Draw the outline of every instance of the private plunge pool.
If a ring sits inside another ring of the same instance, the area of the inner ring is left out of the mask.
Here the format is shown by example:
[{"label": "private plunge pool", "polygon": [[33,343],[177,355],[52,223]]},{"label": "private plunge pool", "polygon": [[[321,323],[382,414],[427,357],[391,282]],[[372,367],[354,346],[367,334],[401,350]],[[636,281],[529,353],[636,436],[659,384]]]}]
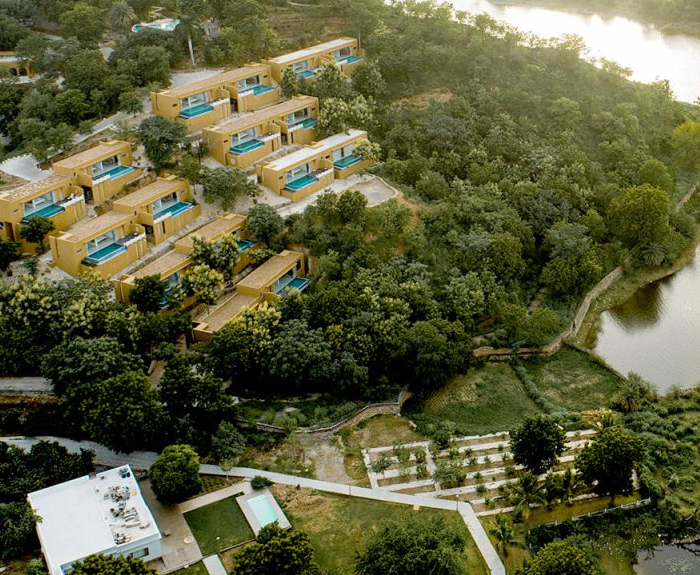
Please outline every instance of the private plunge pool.
[{"label": "private plunge pool", "polygon": [[280,527],[284,529],[292,528],[287,518],[272,494],[269,490],[266,489],[237,497],[236,501],[239,505],[251,528],[256,536],[263,527],[272,523],[277,522]]}]

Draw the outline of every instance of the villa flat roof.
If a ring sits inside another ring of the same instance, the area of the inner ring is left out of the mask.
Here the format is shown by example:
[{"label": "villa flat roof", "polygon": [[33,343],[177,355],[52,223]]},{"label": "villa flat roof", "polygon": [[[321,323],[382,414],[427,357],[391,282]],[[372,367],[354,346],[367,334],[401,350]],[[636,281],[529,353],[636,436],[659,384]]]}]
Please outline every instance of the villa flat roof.
[{"label": "villa flat roof", "polygon": [[207,324],[206,331],[214,332],[220,329],[227,323],[245,309],[257,301],[260,296],[246,295],[237,293],[213,310],[210,314],[203,318],[200,322]]},{"label": "villa flat roof", "polygon": [[59,167],[71,169],[91,165],[99,160],[119,152],[125,147],[131,148],[130,142],[115,140],[111,141],[103,142],[95,146],[77,154],[71,156],[53,164],[54,167]]},{"label": "villa flat roof", "polygon": [[365,136],[366,132],[355,129],[351,129],[346,132],[339,133],[319,141],[309,146],[304,147],[289,154],[273,160],[265,165],[264,168],[276,171],[286,170],[303,161],[312,159],[322,154],[328,150],[340,145],[359,136]]},{"label": "villa flat roof", "polygon": [[291,268],[303,257],[302,253],[286,250],[274,256],[267,261],[240,281],[237,286],[260,290],[267,286],[271,282]]},{"label": "villa flat roof", "polygon": [[249,64],[245,66],[227,71],[205,79],[192,82],[176,87],[158,92],[160,94],[168,95],[174,97],[183,97],[216,87],[240,80],[267,70],[268,66],[265,64],[255,63],[257,64]]},{"label": "villa flat roof", "polygon": [[67,176],[54,174],[42,179],[27,183],[15,188],[0,193],[0,200],[15,201],[30,197],[38,193],[55,189],[63,185],[70,180]]},{"label": "villa flat roof", "polygon": [[189,250],[192,246],[192,238],[196,236],[210,241],[219,238],[225,234],[230,233],[244,226],[247,219],[246,216],[235,214],[228,214],[219,217],[177,241],[174,245]]},{"label": "villa flat roof", "polygon": [[102,231],[108,231],[122,224],[130,221],[131,215],[114,211],[109,211],[103,215],[83,221],[68,229],[66,233],[71,234],[73,241],[78,241],[88,239],[92,236]]},{"label": "villa flat roof", "polygon": [[358,42],[355,38],[347,37],[343,37],[303,49],[273,58],[268,59],[269,62],[273,62],[279,64],[284,64],[296,61],[297,60],[311,57],[319,53],[328,52],[344,47],[349,44],[356,43]]},{"label": "villa flat roof", "polygon": [[338,146],[341,146],[350,140],[367,135],[366,131],[352,128],[345,132],[341,132],[314,143],[311,147],[317,150],[327,150],[332,149]]},{"label": "villa flat roof", "polygon": [[[31,493],[27,497],[31,506],[41,519],[36,526],[45,556],[50,567],[56,569],[92,554],[104,552],[124,546],[133,547],[134,543],[146,539],[156,540],[160,538],[160,532],[150,511],[144,500],[131,468],[127,465],[97,474],[81,477]],[[121,502],[129,512],[127,516],[114,514],[111,509],[118,509]],[[118,544],[123,539],[129,540]]]},{"label": "villa flat roof", "polygon": [[223,121],[206,129],[212,131],[234,134],[244,129],[274,118],[285,115],[294,111],[316,104],[317,100],[315,97],[307,96],[299,96],[292,99],[232,118]]},{"label": "villa flat roof", "polygon": [[182,266],[190,259],[188,255],[175,250],[172,250],[131,274],[135,278],[142,278],[154,275],[160,275],[174,268]]},{"label": "villa flat roof", "polygon": [[134,208],[143,204],[148,204],[162,196],[183,186],[185,180],[177,179],[172,179],[158,178],[156,181],[125,196],[115,201],[114,203],[122,206]]}]

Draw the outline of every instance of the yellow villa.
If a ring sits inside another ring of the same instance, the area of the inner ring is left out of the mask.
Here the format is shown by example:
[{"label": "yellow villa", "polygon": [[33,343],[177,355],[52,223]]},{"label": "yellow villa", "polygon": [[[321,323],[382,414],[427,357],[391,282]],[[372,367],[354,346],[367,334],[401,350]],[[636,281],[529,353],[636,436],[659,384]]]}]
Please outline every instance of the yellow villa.
[{"label": "yellow villa", "polygon": [[3,226],[0,230],[0,237],[21,243],[21,249],[26,252],[33,250],[36,246],[19,238],[22,224],[27,223],[32,217],[41,216],[51,219],[57,231],[63,230],[71,226],[86,215],[86,207],[82,189],[73,185],[68,177],[57,175],[52,175],[42,179],[28,183],[7,191],[0,192],[0,222]]},{"label": "yellow villa", "polygon": [[[118,279],[113,280],[117,299],[125,303],[129,303],[129,294],[135,285],[136,279],[156,275],[168,284],[168,292],[183,283],[183,279],[187,269],[193,263],[189,255],[191,251],[194,237],[198,237],[214,242],[229,234],[234,234],[239,244],[240,253],[235,272],[240,272],[250,264],[247,253],[254,243],[248,239],[247,224],[247,217],[236,214],[225,214],[174,243],[174,249],[159,257],[133,273],[125,275]],[[186,294],[183,304],[186,308],[194,302],[194,296]]]},{"label": "yellow villa", "polygon": [[308,96],[298,96],[287,101],[227,120],[204,129],[202,134],[209,147],[209,153],[222,164],[245,168],[278,149],[284,144],[308,144],[314,140],[319,107],[317,98]]},{"label": "yellow villa", "polygon": [[255,166],[261,183],[276,194],[297,201],[327,187],[336,179],[342,179],[369,165],[369,162],[354,154],[357,143],[367,139],[367,133],[361,130],[351,129],[346,132],[334,135],[275,160]]},{"label": "yellow villa", "polygon": [[349,76],[364,60],[364,52],[359,49],[357,38],[342,37],[333,40],[267,60],[262,61],[269,65],[272,76],[277,82],[281,83],[285,68],[292,67],[298,78],[312,79],[316,76],[317,70],[325,61],[332,61],[336,63],[344,74]]},{"label": "yellow villa", "polygon": [[171,119],[185,124],[190,132],[196,131],[230,116],[233,111],[241,112],[252,110],[275,103],[280,99],[279,86],[273,85],[269,67],[265,64],[250,64],[240,68],[230,70],[212,77],[165,90],[150,93],[152,110],[155,115]]},{"label": "yellow villa", "polygon": [[[12,51],[0,51],[0,71],[4,69],[12,78],[19,78],[23,77],[28,78],[32,78],[34,74],[30,67],[25,63]],[[2,75],[1,71],[0,76]]]},{"label": "yellow villa", "polygon": [[148,249],[144,227],[131,222],[132,215],[111,211],[103,215],[79,223],[69,229],[49,238],[54,264],[72,276],[77,276],[86,271],[93,269],[103,278],[109,278],[145,255]]},{"label": "yellow villa", "polygon": [[288,290],[294,288],[303,290],[308,286],[309,280],[304,276],[305,270],[304,254],[298,252],[285,250],[268,260],[262,265],[240,281],[236,286],[236,293],[227,298],[213,310],[196,323],[193,329],[193,334],[195,341],[209,341],[214,333],[240,314],[245,309],[249,309],[258,305],[264,301],[272,301],[286,294]]},{"label": "yellow villa", "polygon": [[155,182],[145,186],[130,194],[115,201],[112,210],[133,215],[132,221],[143,226],[148,240],[153,244],[158,244],[179,231],[201,214],[201,206],[195,203],[188,181],[172,176],[165,178],[157,178]]},{"label": "yellow villa", "polygon": [[62,160],[53,164],[53,170],[55,174],[69,177],[73,183],[83,189],[86,201],[98,205],[111,198],[126,186],[142,177],[143,169],[133,167],[132,145],[125,141],[114,140],[103,142],[91,148]]}]

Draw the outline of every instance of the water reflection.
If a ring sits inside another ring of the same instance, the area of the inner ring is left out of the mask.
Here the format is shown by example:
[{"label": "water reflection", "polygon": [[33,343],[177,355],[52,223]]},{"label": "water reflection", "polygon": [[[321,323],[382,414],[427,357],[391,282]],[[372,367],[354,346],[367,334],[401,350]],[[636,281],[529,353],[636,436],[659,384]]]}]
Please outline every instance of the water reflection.
[{"label": "water reflection", "polygon": [[602,314],[588,344],[613,367],[625,374],[633,370],[655,384],[662,393],[675,384],[685,387],[691,386],[700,381],[700,297],[700,279],[699,248],[690,264],[672,276],[644,287],[622,305]]},{"label": "water reflection", "polygon": [[632,79],[644,82],[651,82],[668,79],[672,90],[679,100],[693,102],[700,94],[700,40],[689,36],[663,34],[656,29],[627,19],[618,17],[606,19],[596,15],[577,15],[559,11],[528,7],[498,6],[484,0],[452,0],[456,10],[465,10],[472,13],[486,13],[515,27],[545,38],[556,37],[565,34],[576,34],[582,37],[591,50],[591,56],[604,57],[632,70]]},{"label": "water reflection", "polygon": [[658,547],[651,552],[642,551],[637,555],[638,563],[634,568],[635,574],[640,575],[646,575],[695,574],[700,573],[700,545],[696,544],[687,544],[678,546],[674,545],[667,545]]}]

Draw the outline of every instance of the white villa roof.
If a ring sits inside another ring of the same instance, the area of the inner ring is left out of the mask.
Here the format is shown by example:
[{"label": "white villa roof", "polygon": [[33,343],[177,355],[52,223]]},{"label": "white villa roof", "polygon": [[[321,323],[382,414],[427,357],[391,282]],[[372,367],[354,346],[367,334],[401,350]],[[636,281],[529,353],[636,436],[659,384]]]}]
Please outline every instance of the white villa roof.
[{"label": "white villa roof", "polygon": [[324,153],[324,152],[337,146],[341,146],[345,143],[351,141],[359,136],[366,136],[366,131],[355,129],[349,129],[348,131],[339,133],[319,141],[310,146],[306,146],[291,153],[271,161],[265,165],[265,168],[277,171],[286,169],[292,167],[299,162],[315,158]]},{"label": "white villa roof", "polygon": [[296,51],[277,57],[268,59],[268,61],[283,64],[295,61],[300,59],[309,58],[320,53],[330,52],[356,42],[356,39],[348,37],[343,37]]},{"label": "white villa roof", "polygon": [[[120,545],[131,547],[140,540],[160,538],[160,533],[154,519],[141,494],[139,487],[129,466],[125,466],[94,475],[85,476],[31,493],[27,496],[30,504],[41,520],[37,525],[37,530],[50,571],[90,555],[114,549],[118,551]],[[118,510],[123,503],[124,513],[117,517],[111,509]],[[124,543],[116,543],[125,539]]]}]

